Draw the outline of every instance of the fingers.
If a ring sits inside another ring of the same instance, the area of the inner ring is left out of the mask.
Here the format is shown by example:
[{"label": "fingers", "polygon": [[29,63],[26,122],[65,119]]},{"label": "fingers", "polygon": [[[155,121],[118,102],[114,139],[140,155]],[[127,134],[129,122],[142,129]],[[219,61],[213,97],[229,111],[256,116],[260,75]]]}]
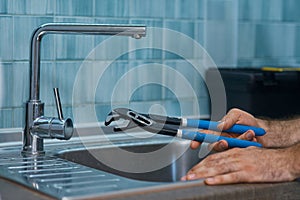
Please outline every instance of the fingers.
[{"label": "fingers", "polygon": [[[228,149],[229,149],[229,147],[228,143],[224,140],[220,140],[220,141],[214,143],[209,146],[211,149],[215,149],[214,150],[219,152],[224,151]],[[241,135],[236,138],[238,139],[252,141],[256,141],[255,137],[255,133],[251,130],[248,130],[248,131]]]},{"label": "fingers", "polygon": [[199,142],[195,141],[191,141],[190,146],[191,149],[196,149],[202,144]]},{"label": "fingers", "polygon": [[213,143],[209,145],[209,148],[219,152],[226,150],[229,148],[228,143],[224,140],[220,140],[220,141]]},{"label": "fingers", "polygon": [[[222,140],[211,144],[209,144],[208,149],[212,150],[210,149],[212,149],[218,152],[219,152],[229,149],[228,143],[224,140]],[[190,146],[191,149],[195,149],[199,148],[199,147],[202,143],[195,141],[191,141]]]},{"label": "fingers", "polygon": [[246,112],[239,109],[233,108],[235,109],[231,109],[222,119],[221,122],[218,126],[218,127],[220,130],[224,130],[228,129],[234,125],[235,124],[244,124],[252,126],[257,126],[257,123],[254,117],[250,114]]},{"label": "fingers", "polygon": [[[237,166],[235,165],[236,161],[229,155],[231,154],[227,154],[228,151],[224,152],[211,155],[206,158],[192,168],[191,168],[187,174],[187,180],[192,180],[201,178],[205,178],[213,176],[220,174],[231,172],[233,170],[237,170]],[[230,163],[228,163],[228,160],[230,160]]]},{"label": "fingers", "polygon": [[[196,149],[203,143],[196,141],[191,141],[190,146],[192,149]],[[206,130],[203,129],[199,130],[201,133],[210,134],[217,134],[219,133],[210,130]]]},{"label": "fingers", "polygon": [[[212,149],[219,152],[229,149],[229,147],[228,143],[224,140],[220,140],[220,141],[213,143],[209,145],[209,149]],[[256,141],[255,134],[252,130],[248,130],[248,131],[241,135],[236,138],[238,139],[252,141]],[[193,149],[197,149],[202,144],[199,142],[195,141],[191,141],[190,146]],[[229,137],[231,136],[229,134],[225,134]]]},{"label": "fingers", "polygon": [[232,172],[234,173],[230,173],[207,178],[204,182],[208,185],[215,185],[228,184],[244,182],[245,181],[244,177],[244,173],[240,172]]},{"label": "fingers", "polygon": [[[228,129],[237,123],[243,123],[249,125],[257,125],[254,117],[248,113],[238,109],[231,109],[226,116],[222,119],[220,124],[218,126],[219,129],[222,130]],[[238,136],[238,138],[236,134],[220,133],[223,135],[221,136],[232,137],[237,137],[238,139],[252,141],[256,141],[255,134],[252,130],[249,130],[243,134]],[[223,140],[217,142],[216,143],[210,144],[209,148],[219,152],[222,151],[227,150],[229,147],[227,142]],[[193,149],[197,149],[201,144],[201,143],[194,141],[193,140],[189,146]],[[201,132],[208,134],[218,134],[217,132],[206,130],[201,130]]]},{"label": "fingers", "polygon": [[225,130],[230,128],[231,127],[238,122],[241,114],[239,111],[240,110],[233,109],[231,110],[221,119],[221,123],[218,126],[219,129],[221,130]]},{"label": "fingers", "polygon": [[204,178],[204,182],[209,185],[214,185],[234,183],[245,182],[250,182],[261,181],[262,176],[268,181],[266,174],[268,174],[265,167],[266,163],[262,162],[257,163],[257,158],[260,156],[264,157],[266,155],[261,152],[262,150],[258,148],[254,147],[250,147],[245,149],[237,148],[232,149],[219,153],[213,154],[207,157],[199,163],[192,168],[181,180],[192,180]]},{"label": "fingers", "polygon": [[255,139],[255,134],[253,130],[249,130],[247,131],[238,137],[238,139],[252,141]]},{"label": "fingers", "polygon": [[[212,149],[219,152],[226,150],[229,148],[228,143],[224,140],[222,140],[211,144],[209,144],[208,149],[212,150],[210,149]],[[195,141],[191,141],[190,146],[191,149],[195,149],[199,148],[199,147],[202,143]]]},{"label": "fingers", "polygon": [[[187,176],[182,177],[182,180],[193,180],[203,178],[207,178],[229,174],[243,170],[243,162],[240,162],[240,160],[236,155],[240,154],[240,150],[238,149],[233,149],[220,153],[212,154],[193,167],[186,175]],[[225,183],[236,180],[237,181],[241,181],[235,177],[231,180],[230,177],[220,177],[215,180],[208,180],[208,183],[215,184],[212,182],[216,181],[219,185],[222,181]]]}]

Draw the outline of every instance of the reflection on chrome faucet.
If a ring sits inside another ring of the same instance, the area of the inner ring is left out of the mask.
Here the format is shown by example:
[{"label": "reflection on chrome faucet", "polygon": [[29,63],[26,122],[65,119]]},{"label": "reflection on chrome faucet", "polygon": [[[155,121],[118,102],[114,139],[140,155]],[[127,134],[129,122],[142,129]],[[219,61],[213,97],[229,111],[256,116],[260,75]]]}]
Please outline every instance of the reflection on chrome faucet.
[{"label": "reflection on chrome faucet", "polygon": [[70,118],[64,119],[63,116],[62,112],[60,99],[59,95],[58,88],[54,88],[54,93],[56,101],[56,105],[58,113],[58,118],[41,116],[34,120],[32,125],[31,132],[32,134],[37,136],[41,138],[51,138],[62,139],[67,140],[71,138],[73,133],[73,123],[71,119]]},{"label": "reflection on chrome faucet", "polygon": [[73,123],[71,119],[64,120],[63,117],[61,108],[57,89],[55,88],[56,102],[58,113],[58,118],[52,117],[44,117],[44,103],[41,102],[40,97],[40,45],[43,36],[47,34],[63,34],[67,33],[72,34],[81,34],[104,35],[130,36],[136,39],[146,36],[146,26],[114,25],[84,24],[63,24],[46,24],[41,26],[34,31],[31,39],[30,58],[30,99],[27,103],[26,110],[26,117],[25,128],[23,132],[23,154],[36,155],[44,153],[43,142],[43,138],[52,138],[68,140],[72,137],[73,131]]}]

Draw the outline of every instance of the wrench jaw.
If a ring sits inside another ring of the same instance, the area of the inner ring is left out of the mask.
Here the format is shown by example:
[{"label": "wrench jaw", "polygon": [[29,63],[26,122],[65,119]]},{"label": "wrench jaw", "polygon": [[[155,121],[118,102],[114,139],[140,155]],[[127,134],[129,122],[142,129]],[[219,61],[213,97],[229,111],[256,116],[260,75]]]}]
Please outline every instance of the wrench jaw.
[{"label": "wrench jaw", "polygon": [[[115,132],[123,131],[134,128],[140,126],[134,118],[134,115],[136,115],[136,112],[126,108],[117,108],[113,110],[107,115],[105,122],[104,121],[105,126],[108,126],[114,123],[115,124],[113,129],[114,129]],[[130,113],[132,114],[129,114]]]},{"label": "wrench jaw", "polygon": [[121,118],[120,115],[119,116],[116,112],[115,114],[113,111],[109,113],[106,118],[105,123],[104,121],[105,126],[109,126],[113,121],[117,121]]},{"label": "wrench jaw", "polygon": [[156,120],[151,119],[150,115],[138,113],[132,110],[125,108],[117,108],[108,114],[108,115],[105,121],[105,125],[108,126],[114,122],[118,125],[114,127],[114,131],[118,132],[119,131],[123,131],[134,128],[139,127],[146,131],[157,134],[169,135],[174,136],[177,134],[178,126],[173,124],[167,124],[154,121]]}]

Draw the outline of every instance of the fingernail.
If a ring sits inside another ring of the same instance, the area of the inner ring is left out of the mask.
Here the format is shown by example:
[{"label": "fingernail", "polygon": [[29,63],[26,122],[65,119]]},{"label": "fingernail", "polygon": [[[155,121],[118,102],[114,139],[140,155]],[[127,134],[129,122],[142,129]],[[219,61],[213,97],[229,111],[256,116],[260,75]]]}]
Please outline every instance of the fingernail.
[{"label": "fingernail", "polygon": [[246,136],[247,140],[252,140],[253,139],[253,135],[251,133],[247,133]]},{"label": "fingernail", "polygon": [[182,176],[180,180],[182,181],[186,181],[187,180],[186,176],[183,176],[183,178]]},{"label": "fingernail", "polygon": [[226,145],[223,143],[225,142],[221,142],[220,145],[221,150],[225,150],[226,149]]},{"label": "fingernail", "polygon": [[212,184],[216,181],[215,180],[214,178],[209,178],[205,179],[205,182],[208,184]]}]

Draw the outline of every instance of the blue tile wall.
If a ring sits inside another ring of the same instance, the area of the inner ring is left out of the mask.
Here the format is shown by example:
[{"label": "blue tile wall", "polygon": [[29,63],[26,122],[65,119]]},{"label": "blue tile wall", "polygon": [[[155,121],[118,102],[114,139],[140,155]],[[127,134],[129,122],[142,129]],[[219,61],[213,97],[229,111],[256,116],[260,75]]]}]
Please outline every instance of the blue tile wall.
[{"label": "blue tile wall", "polygon": [[239,59],[241,60],[245,59],[245,60],[249,59],[254,58],[255,50],[255,44],[253,41],[255,40],[256,36],[256,24],[243,22],[239,23],[238,34],[239,38],[238,39],[238,47]]},{"label": "blue tile wall", "polygon": [[111,17],[113,18],[118,17],[128,17],[129,15],[129,10],[130,6],[129,1],[111,0],[95,0],[95,7],[94,5],[95,12],[95,16],[100,17],[106,17],[104,18]]},{"label": "blue tile wall", "polygon": [[138,0],[132,0],[128,1],[130,6],[129,11],[130,11],[129,14],[130,17],[138,17],[145,18],[143,17],[150,18],[163,18],[165,14],[166,5],[165,1],[159,0],[144,1]]},{"label": "blue tile wall", "polygon": [[13,67],[12,63],[1,63],[1,69],[0,67],[1,77],[1,92],[0,90],[1,95],[0,100],[2,103],[2,107],[5,108],[9,108],[14,106],[12,102],[14,95],[12,91],[14,86],[13,85],[13,79],[10,77],[13,77]]},{"label": "blue tile wall", "polygon": [[284,1],[283,6],[282,17],[283,21],[294,22],[300,22],[300,14],[298,10],[299,6],[300,6],[300,2],[296,0],[286,0],[288,1]]},{"label": "blue tile wall", "polygon": [[[205,85],[203,77],[194,68],[191,64],[186,61],[180,60],[171,60],[164,62],[165,65],[170,67],[175,70],[175,71],[179,76],[183,76],[183,80],[190,84],[197,97],[207,97],[207,93],[203,91],[205,91]],[[167,84],[173,85],[175,89],[176,95],[181,98],[186,98],[193,97],[188,93],[186,93],[184,88],[182,88],[182,83],[176,81],[176,79],[168,79],[165,81],[169,83]],[[166,94],[166,98],[172,98],[167,94]]]},{"label": "blue tile wall", "polygon": [[294,53],[295,35],[295,25],[285,24],[279,24],[275,23],[277,24],[260,24],[256,25],[256,38],[260,40],[261,42],[256,44],[255,49],[255,57],[293,57]]},{"label": "blue tile wall", "polygon": [[11,109],[1,109],[0,114],[1,121],[0,124],[1,127],[11,127],[14,125],[12,124],[13,118],[13,110]]},{"label": "blue tile wall", "polygon": [[[125,61],[120,60],[120,61],[113,62],[110,66],[109,64],[104,61],[99,61],[97,65],[103,67],[107,67],[103,74],[99,79],[100,79],[97,85],[97,88],[95,92],[95,101],[98,105],[104,102],[108,103],[110,102],[112,98],[113,92],[118,81],[129,69],[129,62],[125,60]],[[125,93],[120,96],[125,96],[126,94],[126,90],[120,92],[124,92]],[[127,92],[128,90],[130,88],[127,88]],[[129,87],[128,84],[127,87]]]},{"label": "blue tile wall", "polygon": [[[300,14],[299,9],[300,1],[295,0],[147,0],[33,0],[29,1],[19,0],[0,0],[0,128],[24,127],[24,105],[29,97],[29,56],[30,38],[33,30],[42,24],[53,22],[116,24],[144,24],[149,27],[167,28],[182,33],[198,42],[210,55],[218,67],[260,67],[264,65],[300,67]],[[111,36],[63,35],[48,35],[44,37],[41,46],[41,100],[46,103],[45,115],[56,115],[53,96],[52,87],[59,87],[65,115],[73,117],[75,108],[81,109],[87,123],[90,118],[89,113],[84,113],[85,108],[95,109],[99,121],[103,120],[105,116],[113,106],[120,105],[129,106],[135,109],[145,112],[152,110],[159,112],[165,112],[170,115],[193,115],[199,107],[201,116],[209,116],[209,99],[203,78],[195,72],[186,59],[202,59],[202,54],[196,51],[188,44],[181,42],[181,38],[175,41],[164,42],[168,36],[163,34],[153,35],[148,31],[147,38],[147,45],[151,45],[157,42],[183,50],[187,57],[183,58],[178,55],[159,49],[140,49],[130,52],[125,50],[140,45],[130,38],[121,38],[115,46],[103,45]],[[198,97],[196,102],[175,78],[167,76],[164,70],[151,69],[151,65],[167,65],[187,79]],[[127,80],[116,102],[112,102],[112,93],[119,80],[126,75],[128,71],[137,69],[146,64],[147,68],[142,72],[134,73]],[[158,84],[138,85],[147,80],[159,80],[163,83],[174,85],[178,94],[174,94],[167,88]],[[106,65],[114,59],[101,78],[97,77],[97,67]],[[88,60],[87,66],[90,71],[78,75],[78,70],[83,66],[83,60]],[[72,99],[74,89],[80,91],[78,99]],[[74,88],[74,82],[79,76],[82,84]],[[123,101],[134,88],[128,102]],[[121,50],[126,52],[115,58],[116,53]],[[95,91],[90,90],[92,84],[97,84]]]},{"label": "blue tile wall", "polygon": [[[194,38],[195,30],[195,23],[191,21],[185,21],[179,22],[175,20],[166,20],[164,24],[164,27],[181,33],[184,34],[189,37]],[[183,43],[177,43],[173,41],[169,41],[172,42],[165,45],[172,46],[177,46],[177,48],[183,49],[187,49],[187,55],[186,59],[190,59],[194,57],[194,51],[193,47],[189,46],[189,44]],[[178,58],[178,55],[170,54],[167,52],[165,52],[165,58],[168,59],[173,59]],[[164,36],[167,37],[168,37],[168,35]]]},{"label": "blue tile wall", "polygon": [[55,14],[57,15],[64,16],[85,16],[90,17],[88,16],[93,16],[93,0],[85,0],[84,2],[81,0],[66,0],[62,1],[58,0],[59,1],[55,1],[56,5],[56,10]]},{"label": "blue tile wall", "polygon": [[[300,56],[300,36],[299,38],[300,32],[300,26],[296,26],[295,39],[294,45],[295,43],[294,54],[295,52],[294,57],[295,58],[299,60]],[[299,61],[298,62],[299,64]]]},{"label": "blue tile wall", "polygon": [[222,21],[231,20],[234,22],[235,19],[236,21],[236,17],[233,17],[236,15],[237,11],[235,10],[237,5],[239,4],[237,3],[239,2],[230,0],[228,1],[211,0],[207,2],[206,19],[209,20],[218,20]]},{"label": "blue tile wall", "polygon": [[233,22],[231,21],[218,21],[212,20],[214,21],[209,21],[205,26],[206,32],[205,47],[209,54],[215,62],[217,66],[222,66],[220,67],[229,66],[236,66],[237,56],[237,34],[237,28]]},{"label": "blue tile wall", "polygon": [[[21,61],[19,62],[14,62],[12,67],[11,65],[10,69],[11,67],[11,75],[8,77],[12,77],[10,78],[11,83],[9,84],[11,88],[12,89],[7,92],[11,93],[10,101],[12,107],[20,107],[20,105],[22,105],[26,103],[26,101],[29,97],[29,71],[28,62]],[[42,63],[42,68],[44,68],[44,63]],[[7,96],[7,95],[8,94],[4,95]],[[41,86],[44,87],[46,86]]]},{"label": "blue tile wall", "polygon": [[176,19],[188,19],[188,20],[200,18],[203,16],[204,7],[203,6],[197,7],[204,1],[202,0],[197,1],[191,0],[166,0],[165,3],[166,8],[164,12],[162,13],[165,13],[165,18]]},{"label": "blue tile wall", "polygon": [[263,0],[265,1],[257,0],[239,0],[239,19],[245,21],[257,20],[264,21],[281,21],[283,18],[283,13],[292,11],[288,7],[287,11],[285,8],[290,4],[288,0],[284,1],[280,0]]},{"label": "blue tile wall", "polygon": [[7,0],[8,8],[8,12],[12,14],[17,14],[36,15],[50,15],[54,13],[54,1],[48,0],[35,0],[27,1],[13,0],[9,0],[8,2]]},{"label": "blue tile wall", "polygon": [[[13,18],[13,35],[11,36],[13,39],[13,59],[16,60],[28,60],[29,56],[29,53],[30,41],[33,30],[34,30],[40,25],[46,23],[53,22],[53,17],[43,16],[42,17],[25,15],[26,16],[15,15]],[[54,49],[52,45],[53,41],[49,41],[48,38],[50,37],[45,37],[45,40],[42,41],[43,45],[41,52],[42,56],[42,58],[44,58],[48,59],[54,56],[53,53],[53,49]],[[48,56],[43,56],[46,55]]]},{"label": "blue tile wall", "polygon": [[13,32],[13,17],[11,16],[2,16],[4,17],[0,17],[0,28],[1,36],[0,55],[0,59],[3,60],[12,61],[13,59],[13,36],[12,38]]},{"label": "blue tile wall", "polygon": [[8,2],[6,1],[0,1],[0,14],[6,14],[7,12],[8,4],[7,6]]}]

